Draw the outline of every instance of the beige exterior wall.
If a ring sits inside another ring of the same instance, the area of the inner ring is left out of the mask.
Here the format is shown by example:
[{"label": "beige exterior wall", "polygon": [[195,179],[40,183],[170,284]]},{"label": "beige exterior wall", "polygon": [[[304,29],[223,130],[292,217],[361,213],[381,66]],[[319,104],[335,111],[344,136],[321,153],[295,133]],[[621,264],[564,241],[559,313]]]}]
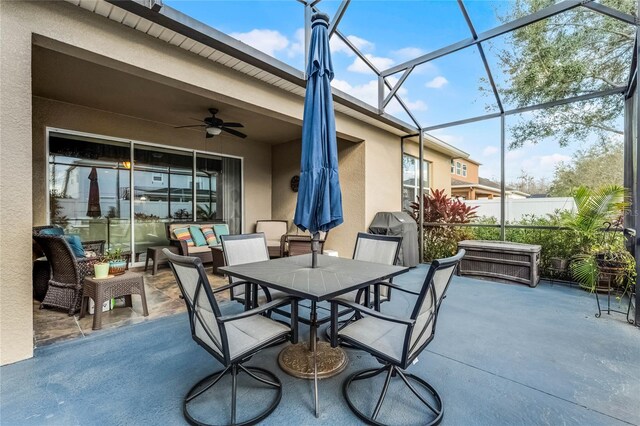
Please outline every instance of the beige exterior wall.
[{"label": "beige exterior wall", "polygon": [[47,219],[44,211],[46,191],[46,151],[45,138],[46,126],[132,140],[235,156],[243,157],[244,190],[244,229],[250,232],[256,220],[264,218],[264,212],[271,212],[271,146],[263,143],[255,143],[248,138],[244,140],[222,139],[205,139],[199,132],[187,132],[165,126],[159,126],[155,123],[121,115],[41,98],[33,98],[33,197],[34,225],[46,224]]},{"label": "beige exterior wall", "polygon": [[[354,238],[357,233],[366,230],[365,217],[365,199],[363,195],[365,191],[364,157],[365,149],[365,143],[355,143],[339,140],[338,145],[339,168],[343,205],[344,223],[330,232],[324,248],[337,250],[342,257],[350,257],[353,251]],[[290,181],[293,176],[299,175],[300,167],[301,141],[297,140],[273,146],[272,153],[273,164],[272,171],[272,219],[288,220],[290,225],[289,232],[295,232],[295,228],[292,224],[296,206],[297,194],[290,189]]]},{"label": "beige exterior wall", "polygon": [[453,162],[458,162],[462,165],[467,165],[467,176],[463,176],[462,174],[458,175],[455,168],[453,173],[451,173],[451,178],[462,181],[472,183],[479,183],[479,164],[465,160],[466,159],[456,158]]},{"label": "beige exterior wall", "polygon": [[23,23],[17,20],[7,19],[17,5],[2,1],[0,5],[0,78],[0,227],[2,234],[0,241],[0,364],[4,365],[32,356],[33,350],[33,332],[31,270],[31,244],[30,231],[32,224],[31,175],[31,109],[31,33],[23,27]]},{"label": "beige exterior wall", "polygon": [[[451,190],[450,156],[431,149],[427,142],[425,145],[425,154],[424,159],[431,163],[430,179],[431,181],[431,189],[444,189],[446,193],[450,194]],[[405,143],[405,153],[417,157],[419,156],[419,148],[417,144],[413,143]]]},{"label": "beige exterior wall", "polygon": [[[296,124],[301,124],[303,98],[256,80],[117,23],[64,2],[40,2],[2,1],[0,5],[1,32],[0,43],[1,62],[0,171],[1,175],[0,216],[3,232],[0,250],[0,365],[31,357],[33,344],[31,277],[31,226],[46,222],[44,206],[46,158],[44,139],[46,126],[235,155],[244,157],[245,197],[245,230],[250,231],[255,220],[269,217],[291,219],[291,194],[281,194],[281,186],[287,186],[292,174],[290,167],[298,162],[293,145],[275,146],[252,144],[250,140],[220,145],[219,149],[207,149],[207,141],[195,132],[190,136],[150,121],[31,96],[31,63],[32,43],[41,46],[222,102]],[[346,139],[365,143],[340,142],[340,168],[347,223],[331,234],[328,245],[349,256],[353,247],[353,239],[357,231],[365,231],[376,211],[400,211],[401,155],[399,137],[339,113],[336,119],[337,132]]]}]

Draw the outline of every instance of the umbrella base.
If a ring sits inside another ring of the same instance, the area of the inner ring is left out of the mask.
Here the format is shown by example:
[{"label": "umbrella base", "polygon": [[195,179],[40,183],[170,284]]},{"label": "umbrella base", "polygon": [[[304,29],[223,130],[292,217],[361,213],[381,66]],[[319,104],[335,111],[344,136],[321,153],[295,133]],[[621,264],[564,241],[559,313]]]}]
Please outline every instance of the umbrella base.
[{"label": "umbrella base", "polygon": [[[310,379],[314,379],[314,359],[313,352],[309,350],[309,342],[302,342],[297,344],[288,346],[281,351],[278,357],[278,361],[282,370],[288,374],[297,378]],[[316,348],[318,378],[327,378],[332,377],[340,373],[346,368],[348,361],[347,355],[344,350],[338,347],[333,349],[328,342],[318,342]]]}]

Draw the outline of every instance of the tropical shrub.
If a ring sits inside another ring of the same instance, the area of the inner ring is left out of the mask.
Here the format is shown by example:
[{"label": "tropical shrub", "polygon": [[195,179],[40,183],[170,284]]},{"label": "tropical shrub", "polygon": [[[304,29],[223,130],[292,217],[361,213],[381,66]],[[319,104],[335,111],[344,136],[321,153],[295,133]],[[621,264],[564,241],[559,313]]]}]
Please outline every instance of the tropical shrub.
[{"label": "tropical shrub", "polygon": [[[476,206],[472,207],[459,200],[451,198],[442,190],[435,189],[431,194],[423,194],[424,212],[423,220],[425,224],[423,229],[424,241],[424,260],[428,262],[435,259],[451,256],[457,252],[457,243],[462,240],[471,238],[473,234],[469,228],[449,226],[445,224],[465,224],[476,218]],[[411,204],[413,218],[417,221],[419,220],[419,203],[415,202]]]}]

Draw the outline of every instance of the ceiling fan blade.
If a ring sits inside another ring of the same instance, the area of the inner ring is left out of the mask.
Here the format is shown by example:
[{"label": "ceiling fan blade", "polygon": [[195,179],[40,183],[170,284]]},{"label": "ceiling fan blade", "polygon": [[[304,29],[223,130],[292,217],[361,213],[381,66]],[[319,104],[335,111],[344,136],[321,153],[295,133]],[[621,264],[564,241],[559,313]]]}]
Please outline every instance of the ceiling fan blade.
[{"label": "ceiling fan blade", "polygon": [[233,127],[240,128],[244,127],[241,123],[233,122],[224,122],[222,125],[222,126],[227,127]]},{"label": "ceiling fan blade", "polygon": [[189,125],[179,126],[173,127],[177,129],[180,128],[188,128],[203,127],[207,127],[207,125],[205,124],[202,124],[198,125]]},{"label": "ceiling fan blade", "polygon": [[231,134],[238,137],[242,138],[246,138],[248,136],[246,135],[233,129],[227,128],[223,126],[220,129]]}]

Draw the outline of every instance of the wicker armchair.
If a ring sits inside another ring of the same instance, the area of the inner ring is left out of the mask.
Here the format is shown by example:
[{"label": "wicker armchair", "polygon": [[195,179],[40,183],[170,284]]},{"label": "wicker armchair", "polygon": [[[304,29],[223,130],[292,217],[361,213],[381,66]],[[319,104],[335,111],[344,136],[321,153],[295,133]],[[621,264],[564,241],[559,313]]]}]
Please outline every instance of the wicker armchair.
[{"label": "wicker armchair", "polygon": [[82,292],[82,286],[85,276],[93,274],[93,264],[98,260],[94,258],[87,258],[79,259],[75,257],[66,239],[62,236],[34,235],[33,238],[44,253],[48,260],[51,268],[51,274],[45,296],[40,307],[50,306],[68,310],[69,315],[73,315],[80,307]]},{"label": "wicker armchair", "polygon": [[[103,255],[104,251],[106,240],[91,240],[89,241],[83,241],[82,245],[85,251],[92,251],[99,255]],[[40,235],[42,230],[49,229],[58,229],[62,230],[61,226],[55,225],[45,225],[43,226],[34,226],[32,232],[32,236]],[[33,253],[34,259],[43,256],[42,250],[37,244],[33,244]]]},{"label": "wicker armchair", "polygon": [[[280,256],[283,257],[295,256],[312,253],[311,243],[313,238],[309,235],[283,235],[281,239]],[[324,246],[328,233],[320,232],[319,249],[319,253],[323,255]]]}]

